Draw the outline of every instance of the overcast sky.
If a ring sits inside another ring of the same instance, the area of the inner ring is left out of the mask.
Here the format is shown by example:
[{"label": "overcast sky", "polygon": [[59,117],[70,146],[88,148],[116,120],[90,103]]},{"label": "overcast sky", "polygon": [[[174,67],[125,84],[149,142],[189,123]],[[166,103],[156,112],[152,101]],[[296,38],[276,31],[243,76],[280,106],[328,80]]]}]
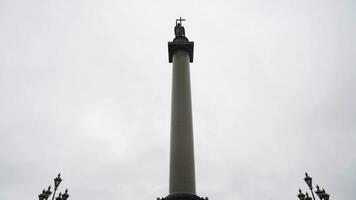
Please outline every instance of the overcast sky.
[{"label": "overcast sky", "polygon": [[181,16],[187,19],[184,24],[188,38],[195,42],[194,61],[191,66],[192,97],[196,164],[197,194],[215,200],[266,200],[297,199],[298,188],[307,189],[303,179],[305,170],[309,172],[314,181],[331,193],[331,199],[355,200],[356,182],[356,2],[352,0],[313,0],[285,1],[280,0],[218,1],[181,1],[59,0],[0,0],[0,200],[36,199],[41,190],[51,184],[58,171],[62,173],[61,191],[68,187],[72,200],[117,199],[150,200],[168,195],[169,140],[172,66],[168,62],[167,42],[173,40],[175,19]]}]

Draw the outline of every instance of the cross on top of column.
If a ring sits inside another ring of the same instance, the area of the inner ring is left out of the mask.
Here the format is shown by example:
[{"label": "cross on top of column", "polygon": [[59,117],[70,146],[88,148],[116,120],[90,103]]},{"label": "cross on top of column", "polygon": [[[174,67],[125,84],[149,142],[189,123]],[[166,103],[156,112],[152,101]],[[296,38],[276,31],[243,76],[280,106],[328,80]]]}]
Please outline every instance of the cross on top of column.
[{"label": "cross on top of column", "polygon": [[176,19],[176,24],[177,26],[179,20],[179,24],[182,25],[182,21],[184,21],[186,20],[181,18],[183,17],[178,18],[180,19]]}]

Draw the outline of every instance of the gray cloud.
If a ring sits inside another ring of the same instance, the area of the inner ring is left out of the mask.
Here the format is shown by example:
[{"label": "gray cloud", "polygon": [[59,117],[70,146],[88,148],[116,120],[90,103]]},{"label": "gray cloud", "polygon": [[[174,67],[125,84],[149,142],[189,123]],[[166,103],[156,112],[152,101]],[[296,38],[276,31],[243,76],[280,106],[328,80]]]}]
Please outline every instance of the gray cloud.
[{"label": "gray cloud", "polygon": [[72,199],[153,199],[168,193],[168,164],[170,112],[171,67],[168,61],[167,42],[173,39],[174,18],[181,16],[186,17],[186,33],[195,43],[195,60],[191,67],[197,182],[197,194],[215,199],[269,199],[296,198],[297,188],[307,189],[302,180],[304,171],[310,172],[316,182],[325,187],[335,199],[351,200],[356,182],[355,130],[356,111],[355,24],[355,3],[351,1],[205,1],[107,1],[0,1],[0,137],[0,200],[35,198],[41,189],[52,183],[52,178],[60,171],[63,175],[62,191],[68,186]]}]

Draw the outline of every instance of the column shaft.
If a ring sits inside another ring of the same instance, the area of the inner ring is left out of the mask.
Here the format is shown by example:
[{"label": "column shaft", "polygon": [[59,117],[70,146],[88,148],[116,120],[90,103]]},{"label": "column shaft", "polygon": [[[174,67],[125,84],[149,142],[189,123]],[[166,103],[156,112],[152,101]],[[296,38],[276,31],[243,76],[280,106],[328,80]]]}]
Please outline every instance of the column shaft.
[{"label": "column shaft", "polygon": [[173,70],[172,93],[171,127],[170,161],[170,177],[169,190],[170,194],[175,193],[190,193],[195,194],[195,176],[194,153],[193,131],[192,120],[191,92],[190,81],[189,56],[187,52],[183,50],[178,50],[174,52],[173,59]]}]

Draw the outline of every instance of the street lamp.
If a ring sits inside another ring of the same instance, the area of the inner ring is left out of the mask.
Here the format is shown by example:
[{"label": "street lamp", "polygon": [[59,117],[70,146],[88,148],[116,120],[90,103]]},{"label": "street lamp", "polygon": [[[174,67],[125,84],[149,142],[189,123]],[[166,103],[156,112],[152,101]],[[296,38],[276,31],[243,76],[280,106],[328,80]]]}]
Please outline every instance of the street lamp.
[{"label": "street lamp", "polygon": [[45,194],[45,190],[44,189],[40,195],[38,195],[39,200],[45,200],[45,196],[46,198]]},{"label": "street lamp", "polygon": [[60,172],[57,177],[54,179],[55,189],[56,190],[61,182],[62,180],[60,176]]},{"label": "street lamp", "polygon": [[50,185],[47,190],[45,192],[45,199],[47,200],[50,196],[52,194],[51,190],[50,192],[51,187]]},{"label": "street lamp", "polygon": [[305,200],[305,196],[302,192],[300,188],[299,190],[299,194],[296,196],[301,200]]},{"label": "street lamp", "polygon": [[307,172],[305,172],[305,176],[304,181],[305,181],[309,188],[310,189],[312,189],[312,179],[313,178],[309,177]]},{"label": "street lamp", "polygon": [[[305,195],[302,192],[300,188],[299,190],[299,194],[296,196],[300,199],[298,200],[315,200],[314,191],[313,193],[312,177],[309,176],[308,173],[305,173],[305,177],[304,180],[311,192],[313,198],[309,197],[307,191]],[[329,197],[330,195],[326,193],[324,189],[320,190],[319,186],[317,185],[316,184],[316,189],[315,193],[316,193],[320,200],[329,200]]]},{"label": "street lamp", "polygon": [[69,196],[68,191],[68,189],[66,189],[64,194],[62,196],[62,200],[67,200]]},{"label": "street lamp", "polygon": [[[52,193],[51,188],[51,186],[49,186],[47,190],[44,189],[40,195],[38,195],[39,200],[48,200]],[[54,200],[56,192],[59,186],[62,181],[62,180],[59,173],[58,175],[55,179],[54,177],[54,191],[52,196],[52,200]],[[68,193],[68,189],[66,189],[65,193],[62,195],[60,192],[56,200],[64,200],[68,199],[69,195]]]},{"label": "street lamp", "polygon": [[60,192],[57,198],[56,196],[56,200],[62,200],[62,194]]},{"label": "street lamp", "polygon": [[62,180],[60,176],[60,172],[58,175],[54,180],[54,193],[52,199],[53,200],[54,200],[56,191],[57,191],[57,189]]},{"label": "street lamp", "polygon": [[319,186],[317,184],[316,186],[317,190],[315,192],[320,199],[330,200],[329,199],[329,197],[330,195],[326,193],[324,189],[320,190]]},{"label": "street lamp", "polygon": [[309,177],[307,172],[305,172],[305,176],[304,180],[308,186],[311,192],[313,199],[314,200],[315,200],[315,197],[313,191],[312,181],[312,177]]},{"label": "street lamp", "polygon": [[305,200],[312,200],[311,196],[310,198],[309,196],[307,192],[306,192],[305,196]]}]

